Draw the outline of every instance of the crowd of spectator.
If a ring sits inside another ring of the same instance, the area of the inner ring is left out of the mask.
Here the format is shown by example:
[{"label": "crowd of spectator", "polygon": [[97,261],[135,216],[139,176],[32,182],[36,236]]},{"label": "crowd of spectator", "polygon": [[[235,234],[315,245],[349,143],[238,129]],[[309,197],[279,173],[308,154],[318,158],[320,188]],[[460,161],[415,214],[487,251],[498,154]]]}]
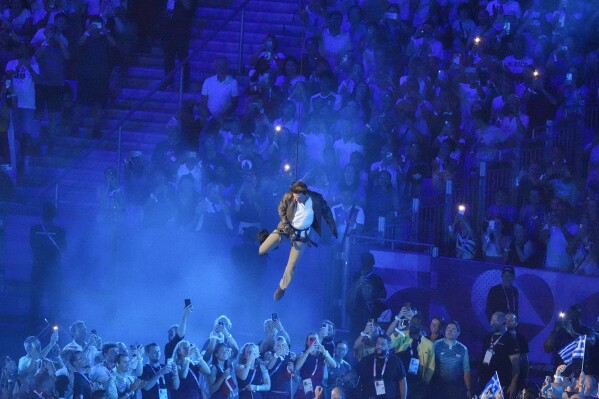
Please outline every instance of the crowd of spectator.
[{"label": "crowd of spectator", "polygon": [[[461,330],[459,321],[433,317],[427,331],[425,320],[416,308],[406,303],[394,318],[388,309],[377,318],[365,320],[362,330],[348,341],[340,340],[333,322],[325,320],[315,329],[307,328],[306,338],[291,338],[278,313],[264,321],[262,332],[240,332],[251,341],[243,344],[235,338],[231,320],[226,314],[217,317],[205,340],[195,343],[186,338],[188,320],[193,311],[192,303],[186,302],[181,321],[167,329],[165,350],[157,343],[128,345],[122,342],[105,342],[94,329],[89,335],[84,321],[75,321],[65,333],[56,326],[53,331],[27,337],[24,341],[25,354],[17,361],[8,356],[2,359],[1,394],[2,399],[33,398],[182,398],[286,398],[307,399],[332,398],[471,399],[484,390],[495,375],[503,389],[503,398],[597,398],[598,350],[595,330],[581,323],[581,307],[575,304],[556,323],[545,343],[545,351],[555,354],[555,378],[547,377],[542,388],[529,374],[530,369],[528,340],[519,332],[517,314],[494,311],[490,319],[490,333],[481,340],[484,359],[471,359],[467,346],[457,339],[472,332]],[[561,353],[561,349],[580,336],[586,343],[585,360],[574,361]],[[60,338],[65,342],[64,335],[70,335],[71,342],[59,346]],[[49,344],[43,347],[39,337],[50,338]],[[119,331],[110,331],[110,335],[117,338]],[[499,398],[482,394],[481,398]]]},{"label": "crowd of spectator", "polygon": [[[597,146],[599,71],[599,13],[589,2],[514,0],[468,1],[351,1],[311,0],[302,5],[296,17],[306,41],[300,55],[285,50],[274,35],[267,35],[259,49],[247,59],[247,78],[233,77],[226,57],[214,59],[214,75],[206,78],[196,100],[188,100],[166,127],[169,137],[150,154],[132,150],[124,166],[122,187],[115,169],[105,170],[106,181],[98,190],[101,222],[136,221],[152,227],[173,226],[182,230],[240,234],[246,229],[265,227],[266,198],[282,193],[290,180],[300,178],[325,197],[334,210],[342,241],[348,233],[373,233],[385,225],[401,225],[399,239],[408,240],[413,197],[436,204],[451,179],[455,193],[468,192],[481,164],[501,164],[516,176],[515,182],[490,183],[492,204],[477,204],[486,208],[481,220],[472,213],[473,203],[458,213],[447,234],[455,239],[455,248],[441,248],[446,255],[599,276],[599,254],[596,242]],[[6,72],[0,125],[2,132],[2,163],[10,158],[6,139],[8,107],[12,107],[19,170],[26,170],[28,154],[43,153],[61,131],[78,134],[84,111],[90,113],[92,136],[100,136],[99,122],[103,105],[110,100],[109,80],[115,64],[125,68],[134,52],[144,53],[162,33],[166,74],[189,53],[191,18],[198,4],[190,0],[140,2],[43,0],[27,1],[11,0],[2,13],[2,56]],[[523,149],[538,142],[551,146],[544,156],[524,160]],[[556,130],[572,127],[569,145],[554,139]],[[183,73],[183,89],[189,90],[189,67]],[[172,86],[172,79],[165,79],[165,88]],[[586,212],[572,212],[583,206]]]},{"label": "crowd of spectator", "polygon": [[[137,219],[147,226],[240,235],[247,228],[268,228],[266,199],[283,193],[291,180],[298,177],[324,196],[334,210],[341,242],[346,233],[374,233],[383,226],[398,225],[407,233],[413,198],[421,198],[421,204],[438,202],[450,179],[455,193],[468,192],[471,176],[478,176],[480,165],[504,165],[517,179],[500,184],[491,182],[489,204],[484,204],[483,220],[473,217],[470,204],[457,211],[454,223],[444,233],[454,238],[455,246],[441,250],[452,256],[599,276],[596,223],[596,140],[599,112],[596,103],[599,86],[598,11],[588,3],[569,1],[332,1],[316,0],[307,2],[297,15],[306,37],[303,54],[293,54],[280,47],[276,35],[265,36],[262,46],[247,60],[247,79],[232,76],[227,58],[214,59],[214,75],[205,79],[198,101],[189,100],[167,126],[168,138],[157,145],[150,157],[134,150],[126,163],[122,189],[112,177],[114,170],[108,170],[106,184],[99,191],[103,220]],[[536,159],[523,159],[523,149],[540,142],[551,151]],[[573,128],[572,146],[565,148],[552,135],[561,128]]]}]

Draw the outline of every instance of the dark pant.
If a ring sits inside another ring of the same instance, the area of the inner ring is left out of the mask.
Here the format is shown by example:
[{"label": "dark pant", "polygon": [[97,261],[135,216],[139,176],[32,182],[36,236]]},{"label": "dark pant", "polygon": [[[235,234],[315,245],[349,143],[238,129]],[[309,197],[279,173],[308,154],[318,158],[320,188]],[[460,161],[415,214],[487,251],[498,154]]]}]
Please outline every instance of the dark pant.
[{"label": "dark pant", "polygon": [[[191,33],[191,23],[178,23],[174,20],[169,20],[166,25],[163,41],[164,51],[164,65],[165,75],[168,75],[175,67],[175,57],[181,62],[189,55],[189,45]],[[190,79],[190,73],[189,62],[183,69],[183,83],[185,87],[188,84]],[[173,78],[171,78],[165,83],[172,84],[173,82]]]},{"label": "dark pant", "polygon": [[[34,264],[32,271],[30,291],[30,322],[32,326],[36,326],[41,320],[45,318],[54,323],[58,321],[60,313],[60,300],[62,279],[59,265],[51,264]],[[42,313],[42,300],[47,299],[47,310]]]}]

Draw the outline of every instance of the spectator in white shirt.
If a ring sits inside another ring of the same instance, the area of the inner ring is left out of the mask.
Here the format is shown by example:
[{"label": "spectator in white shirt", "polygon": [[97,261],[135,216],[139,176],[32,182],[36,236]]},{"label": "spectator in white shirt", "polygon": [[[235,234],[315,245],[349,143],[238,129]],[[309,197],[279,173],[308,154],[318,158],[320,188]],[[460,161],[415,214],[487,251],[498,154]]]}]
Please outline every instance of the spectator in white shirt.
[{"label": "spectator in white shirt", "polygon": [[220,120],[232,114],[237,109],[239,94],[237,81],[231,76],[227,74],[229,66],[228,60],[224,57],[218,57],[214,63],[214,67],[216,74],[206,79],[202,87],[201,98],[201,105],[206,117],[214,117]]}]

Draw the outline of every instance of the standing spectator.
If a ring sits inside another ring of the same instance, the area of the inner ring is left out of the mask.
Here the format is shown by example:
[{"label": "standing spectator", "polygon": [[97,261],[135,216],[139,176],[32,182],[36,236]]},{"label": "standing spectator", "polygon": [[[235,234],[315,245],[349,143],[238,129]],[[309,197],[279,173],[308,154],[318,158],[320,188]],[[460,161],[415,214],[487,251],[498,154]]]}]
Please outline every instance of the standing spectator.
[{"label": "standing spectator", "polygon": [[194,344],[190,344],[187,340],[182,340],[174,347],[173,356],[170,361],[176,366],[180,382],[179,388],[171,391],[171,399],[198,399],[203,398],[205,394],[202,390],[206,383],[205,379],[210,375],[210,369],[208,365],[200,355],[199,348]]},{"label": "standing spectator", "polygon": [[341,192],[340,199],[340,203],[330,207],[339,233],[338,241],[342,242],[346,241],[348,235],[359,234],[363,231],[365,218],[364,211],[356,202],[350,190],[345,189]]},{"label": "standing spectator", "polygon": [[201,94],[201,105],[205,118],[213,117],[220,121],[229,116],[237,109],[239,95],[237,82],[232,76],[228,75],[229,63],[225,57],[217,57],[214,62],[214,69],[216,74],[206,79],[203,84]]},{"label": "standing spectator", "polygon": [[518,379],[517,390],[519,392],[528,387],[527,386],[529,369],[530,365],[528,356],[529,352],[529,348],[527,340],[523,335],[516,330],[518,326],[518,317],[513,313],[506,313],[506,324],[508,333],[512,335],[517,343],[520,355],[519,360],[519,369],[520,371]]},{"label": "standing spectator", "polygon": [[89,368],[86,357],[83,352],[76,350],[70,354],[68,362],[73,371],[73,379],[72,386],[74,398],[85,399],[91,399],[92,393],[92,387],[88,378],[85,374],[87,368]]},{"label": "standing spectator", "polygon": [[519,365],[519,347],[514,337],[507,332],[505,314],[501,312],[495,312],[492,316],[490,322],[491,332],[484,337],[482,347],[483,359],[479,369],[479,388],[483,388],[486,383],[497,373],[505,396],[514,398],[517,393],[517,385],[520,372]]},{"label": "standing spectator", "polygon": [[237,386],[234,380],[232,372],[230,359],[231,355],[231,351],[224,342],[219,342],[214,350],[210,367],[210,388],[211,398],[216,399],[228,399],[230,395],[237,396],[238,392]]},{"label": "standing spectator", "polygon": [[142,399],[162,399],[167,398],[169,389],[178,390],[180,382],[179,377],[175,363],[168,361],[166,365],[160,363],[161,353],[159,345],[155,343],[150,343],[145,346],[145,352],[148,358],[148,363],[143,368],[143,372],[140,378],[145,382],[141,393]]},{"label": "standing spectator", "polygon": [[30,229],[30,244],[33,254],[33,264],[31,278],[31,303],[30,320],[33,326],[42,319],[41,309],[42,300],[45,296],[48,300],[49,308],[45,314],[52,320],[58,320],[60,313],[60,296],[62,285],[61,259],[66,247],[66,235],[64,229],[54,224],[54,219],[56,215],[56,207],[50,203],[46,203],[43,208],[41,224],[35,225]]},{"label": "standing spectator", "polygon": [[42,45],[36,52],[35,56],[39,65],[39,77],[36,81],[36,106],[38,111],[43,113],[46,108],[48,112],[49,128],[48,127],[49,136],[42,139],[45,143],[42,152],[45,152],[50,142],[58,133],[59,119],[62,108],[63,100],[63,95],[67,62],[71,57],[69,50],[66,44],[59,38],[56,26],[48,24],[45,29],[45,33],[46,39]]},{"label": "standing spectator", "polygon": [[[175,57],[181,62],[187,58],[189,51],[189,44],[191,37],[191,27],[193,18],[198,4],[198,0],[166,0],[166,20],[163,35],[164,57],[164,64],[165,76],[175,69]],[[183,75],[183,90],[188,90],[190,79],[190,66],[188,62],[183,68],[181,72]],[[165,87],[172,88],[174,80],[173,75],[165,81]]]},{"label": "standing spectator", "polygon": [[331,368],[336,368],[336,362],[325,348],[320,342],[316,332],[310,332],[306,338],[305,349],[296,359],[295,366],[299,373],[302,383],[294,396],[294,399],[307,399],[312,397],[314,390],[317,386],[322,386],[323,379],[326,374],[327,366]]},{"label": "standing spectator", "polygon": [[385,335],[381,335],[376,338],[375,352],[367,356],[360,361],[357,367],[357,373],[359,377],[359,389],[361,393],[360,397],[368,398],[380,396],[390,399],[407,399],[408,388],[406,380],[406,375],[404,367],[400,359],[394,355],[389,353],[389,338]]},{"label": "standing spectator", "polygon": [[112,59],[116,46],[116,42],[104,25],[100,17],[92,18],[85,33],[79,38],[78,59],[78,86],[77,99],[78,105],[76,109],[73,128],[76,132],[79,126],[82,106],[91,107],[92,125],[92,137],[97,138],[101,137],[99,122],[102,110],[108,98],[109,92],[109,81],[112,69]]},{"label": "standing spectator", "polygon": [[513,286],[515,275],[514,267],[507,266],[503,268],[501,276],[501,283],[492,287],[489,291],[486,302],[486,313],[490,319],[495,312],[512,313],[516,315],[518,314],[519,306],[519,292],[517,288]]},{"label": "standing spectator", "polygon": [[46,358],[55,345],[58,340],[58,333],[56,330],[51,337],[49,345],[42,349],[40,340],[34,336],[27,337],[23,343],[26,353],[26,355],[20,358],[18,362],[18,372],[19,378],[26,390],[32,389],[35,382],[35,376],[43,371],[44,362],[48,362]]},{"label": "standing spectator", "polygon": [[433,378],[433,388],[435,392],[443,392],[444,399],[472,399],[472,394],[471,375],[470,370],[469,353],[467,347],[457,340],[460,334],[460,324],[456,321],[449,321],[446,326],[445,331],[445,337],[434,342],[435,361],[435,374]]},{"label": "standing spectator", "polygon": [[321,37],[323,54],[333,69],[341,62],[342,57],[346,56],[352,49],[352,41],[349,34],[341,31],[341,25],[343,17],[341,13],[337,11],[332,11],[327,17],[327,28],[322,33]]},{"label": "standing spectator", "polygon": [[84,362],[83,364],[89,367],[94,365],[96,356],[99,354],[99,348],[101,344],[100,338],[93,331],[87,343],[85,340],[87,333],[87,328],[84,322],[79,320],[74,322],[69,329],[73,340],[63,348],[63,351],[68,350],[73,350],[82,352]]},{"label": "standing spectator", "polygon": [[475,258],[477,250],[477,242],[476,235],[467,217],[459,211],[456,215],[454,222],[449,228],[450,235],[455,237],[456,241],[455,248],[455,256],[459,259],[471,260]]},{"label": "standing spectator", "polygon": [[[12,98],[14,110],[13,119],[15,135],[18,143],[17,148],[17,160],[22,160],[33,154],[34,146],[39,141],[39,126],[35,118],[36,103],[35,98],[35,81],[39,76],[39,67],[36,60],[32,57],[32,53],[30,47],[26,45],[21,45],[17,52],[17,59],[9,61],[6,66],[7,79],[11,80],[12,84],[11,91],[7,94],[12,94]],[[24,162],[26,167],[28,162]],[[22,154],[23,158],[19,158]]]},{"label": "standing spectator", "polygon": [[118,354],[118,348],[116,343],[110,342],[104,344],[101,349],[102,359],[101,363],[95,364],[90,371],[89,378],[95,389],[107,390],[112,381],[110,381],[116,365],[116,357]]},{"label": "standing spectator", "polygon": [[207,185],[206,192],[206,197],[200,202],[198,210],[199,212],[199,219],[196,227],[196,231],[203,231],[213,233],[231,233],[234,228],[232,220],[231,209],[229,204],[224,197],[224,187],[221,183],[213,182]]},{"label": "standing spectator", "polygon": [[294,363],[295,357],[292,357],[289,350],[288,342],[284,336],[277,336],[274,342],[273,354],[267,365],[269,374],[271,379],[271,388],[267,398],[272,399],[285,399],[293,397],[292,388],[292,380],[294,377],[295,367]]},{"label": "standing spectator", "polygon": [[352,366],[344,359],[348,352],[348,344],[344,341],[339,342],[335,348],[333,357],[337,365],[337,368],[331,368],[328,373],[327,385],[326,392],[330,392],[337,387],[342,389],[347,393],[353,389],[356,382],[355,373],[352,373]]},{"label": "standing spectator", "polygon": [[248,343],[243,346],[240,352],[238,365],[236,367],[236,375],[239,385],[239,399],[260,399],[264,396],[260,393],[270,391],[270,377],[265,365],[261,360],[258,346],[252,343]]},{"label": "standing spectator", "polygon": [[396,355],[402,362],[404,367],[407,371],[406,378],[410,388],[408,391],[408,398],[419,399],[427,398],[431,380],[435,370],[435,355],[432,342],[422,335],[422,319],[420,315],[416,314],[410,319],[407,331],[394,332],[391,341],[390,347],[395,350]]},{"label": "standing spectator", "polygon": [[547,247],[545,262],[545,268],[549,270],[570,272],[572,270],[573,262],[572,256],[574,248],[573,243],[573,239],[578,232],[578,226],[571,221],[568,216],[568,203],[557,197],[551,201],[551,213],[547,216],[547,221],[540,234],[540,241],[546,243]]},{"label": "standing spectator", "polygon": [[183,312],[181,320],[179,324],[175,324],[170,327],[167,332],[168,340],[164,350],[165,359],[169,359],[173,357],[174,350],[177,344],[183,340],[185,336],[187,327],[187,323],[190,313],[193,312],[193,306],[190,304],[185,306]]},{"label": "standing spectator", "polygon": [[431,333],[426,336],[430,341],[434,343],[434,342],[443,338],[443,331],[445,327],[445,323],[442,317],[438,316],[434,316],[431,320],[429,328],[430,328]]}]

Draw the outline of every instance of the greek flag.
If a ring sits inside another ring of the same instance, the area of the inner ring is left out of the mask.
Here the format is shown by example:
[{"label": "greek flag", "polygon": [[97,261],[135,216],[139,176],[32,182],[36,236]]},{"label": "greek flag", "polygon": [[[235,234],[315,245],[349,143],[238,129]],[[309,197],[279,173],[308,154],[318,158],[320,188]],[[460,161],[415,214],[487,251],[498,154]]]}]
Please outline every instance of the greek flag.
[{"label": "greek flag", "polygon": [[486,385],[483,390],[480,396],[481,399],[484,398],[502,399],[504,398],[502,389],[500,381],[496,371],[491,379]]},{"label": "greek flag", "polygon": [[574,358],[578,358],[583,359],[584,357],[586,339],[586,335],[582,335],[564,347],[558,352],[562,359],[566,365],[570,365]]}]

